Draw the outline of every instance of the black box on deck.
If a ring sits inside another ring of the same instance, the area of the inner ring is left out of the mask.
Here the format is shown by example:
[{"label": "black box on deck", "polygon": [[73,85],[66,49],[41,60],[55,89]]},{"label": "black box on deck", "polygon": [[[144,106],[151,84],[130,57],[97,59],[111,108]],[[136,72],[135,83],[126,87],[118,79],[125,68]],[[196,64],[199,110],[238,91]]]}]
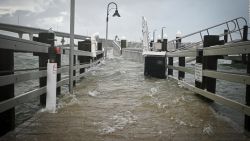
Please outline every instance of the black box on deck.
[{"label": "black box on deck", "polygon": [[166,57],[164,56],[147,56],[145,57],[144,70],[144,75],[146,76],[150,76],[158,78],[165,79],[166,77],[166,73],[165,75],[166,69]]}]

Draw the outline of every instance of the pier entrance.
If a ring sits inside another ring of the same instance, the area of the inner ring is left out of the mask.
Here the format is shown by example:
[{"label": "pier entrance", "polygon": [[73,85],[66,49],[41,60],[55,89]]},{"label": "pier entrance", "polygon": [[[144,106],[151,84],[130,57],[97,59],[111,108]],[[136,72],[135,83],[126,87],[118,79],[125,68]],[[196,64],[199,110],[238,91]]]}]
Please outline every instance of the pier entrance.
[{"label": "pier entrance", "polygon": [[133,140],[137,141],[142,140],[144,141],[161,140],[247,140],[243,132],[236,127],[229,121],[215,113],[212,108],[208,104],[188,90],[184,89],[178,83],[169,80],[144,77],[143,70],[144,64],[123,59],[122,57],[112,57],[103,61],[97,66],[88,71],[84,77],[74,90],[74,95],[67,94],[60,98],[58,104],[58,109],[56,113],[38,112],[35,116],[18,127],[13,131],[2,137],[3,140],[83,140],[103,140],[108,141],[113,140],[118,141]]}]

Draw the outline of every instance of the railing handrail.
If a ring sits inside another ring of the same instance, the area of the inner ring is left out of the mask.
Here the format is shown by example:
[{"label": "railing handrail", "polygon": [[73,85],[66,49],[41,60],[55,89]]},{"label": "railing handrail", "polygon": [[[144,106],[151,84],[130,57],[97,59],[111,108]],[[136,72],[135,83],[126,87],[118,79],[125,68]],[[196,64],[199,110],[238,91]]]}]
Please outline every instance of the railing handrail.
[{"label": "railing handrail", "polygon": [[[37,34],[41,32],[48,32],[48,29],[44,29],[32,27],[30,27],[19,25],[10,24],[4,23],[0,23],[0,30],[2,30],[16,33],[27,34]],[[68,33],[58,31],[54,31],[56,36],[61,37],[69,38],[70,36],[70,34]],[[81,39],[83,40],[87,38],[90,38],[90,36],[86,36],[80,35],[75,34],[74,37],[76,39]]]},{"label": "railing handrail", "polygon": [[[241,54],[241,55],[250,53],[250,41],[242,41],[240,42],[236,42],[228,44],[219,45],[215,45],[203,48],[198,48],[187,50],[178,50],[175,52],[167,52],[166,56],[168,60],[168,64],[166,66],[168,69],[168,78],[173,78],[179,82],[177,83],[186,88],[194,92],[195,93],[233,109],[246,115],[250,116],[250,109],[249,102],[246,100],[246,102],[240,102],[235,99],[231,99],[223,95],[219,95],[216,89],[216,79],[227,81],[244,85],[247,87],[250,85],[249,65],[249,59],[247,63],[246,72],[238,72],[224,71],[213,68],[211,66],[217,66],[217,61],[213,61],[213,59],[219,59],[218,56]],[[190,82],[185,81],[185,73],[189,74],[194,75],[195,79],[193,80],[199,82],[194,84],[190,84]],[[195,57],[196,61],[195,65],[191,66],[184,65],[187,63],[184,57]],[[180,58],[184,58],[184,61],[178,63],[178,65],[174,64],[174,57]],[[245,118],[245,129],[249,129],[248,123],[249,119]],[[173,73],[173,69],[178,71],[178,78],[176,78],[176,74]],[[196,80],[203,77],[207,78],[202,80]],[[207,79],[209,78],[215,80],[214,82]],[[248,90],[246,90],[246,99],[247,99]],[[181,77],[180,72],[184,73]],[[208,67],[208,61],[210,66]],[[206,57],[207,59],[202,58]],[[196,76],[200,76],[199,78]]]},{"label": "railing handrail", "polygon": [[[247,25],[247,20],[243,17],[240,17],[230,20],[227,21],[216,25],[214,26],[209,27],[195,32],[188,34],[177,39],[174,39],[170,41],[168,41],[168,45],[170,43],[174,43],[175,41],[189,37],[196,34],[200,34],[205,31],[207,31],[208,35],[209,35],[209,31],[208,30],[212,29],[213,28],[218,27],[225,24],[228,26],[228,23],[232,22],[233,24],[234,22],[234,28],[235,29],[228,31],[228,35],[229,34],[233,33],[229,31],[231,31],[235,31],[236,27],[236,23],[238,26],[238,20],[241,19],[245,22],[245,25]],[[240,31],[240,29],[236,30],[239,31]]]}]

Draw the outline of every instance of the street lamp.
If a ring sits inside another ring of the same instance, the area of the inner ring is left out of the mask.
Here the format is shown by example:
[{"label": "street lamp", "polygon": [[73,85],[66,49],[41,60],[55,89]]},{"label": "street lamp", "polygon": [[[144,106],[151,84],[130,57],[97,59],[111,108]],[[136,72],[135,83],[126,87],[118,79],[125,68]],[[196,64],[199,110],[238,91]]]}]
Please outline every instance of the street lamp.
[{"label": "street lamp", "polygon": [[107,11],[106,24],[106,41],[108,38],[108,21],[109,11],[115,8],[108,9],[110,8],[108,7],[112,4],[114,4],[116,8],[114,9],[116,9],[114,15],[113,13],[113,17],[117,17],[115,16],[120,17],[120,13],[119,15],[117,4],[114,2],[110,2],[107,7]]},{"label": "street lamp", "polygon": [[153,43],[155,40],[155,32],[158,30],[154,29],[156,30],[153,30]]},{"label": "street lamp", "polygon": [[161,40],[163,43],[163,36],[164,32],[163,34],[163,29],[167,27],[162,27]]}]

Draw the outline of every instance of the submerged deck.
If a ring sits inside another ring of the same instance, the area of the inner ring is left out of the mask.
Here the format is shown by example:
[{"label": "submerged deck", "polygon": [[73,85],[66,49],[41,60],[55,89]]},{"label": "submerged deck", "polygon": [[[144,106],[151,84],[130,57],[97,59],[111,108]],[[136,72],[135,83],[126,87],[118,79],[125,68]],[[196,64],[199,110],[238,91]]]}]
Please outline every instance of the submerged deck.
[{"label": "submerged deck", "polygon": [[237,128],[228,120],[216,114],[209,105],[191,92],[178,86],[178,84],[172,81],[163,79],[145,78],[143,74],[143,65],[138,63],[124,60],[120,58],[113,58],[105,60],[102,64],[88,72],[86,76],[74,90],[74,95],[64,95],[58,102],[58,109],[57,113],[39,112],[32,118],[18,127],[13,131],[1,138],[3,140],[79,140],[93,141],[102,140],[111,141],[109,140],[122,141],[133,140],[137,141],[141,140],[145,141],[162,140],[245,140],[249,139],[244,135],[243,131]]}]

